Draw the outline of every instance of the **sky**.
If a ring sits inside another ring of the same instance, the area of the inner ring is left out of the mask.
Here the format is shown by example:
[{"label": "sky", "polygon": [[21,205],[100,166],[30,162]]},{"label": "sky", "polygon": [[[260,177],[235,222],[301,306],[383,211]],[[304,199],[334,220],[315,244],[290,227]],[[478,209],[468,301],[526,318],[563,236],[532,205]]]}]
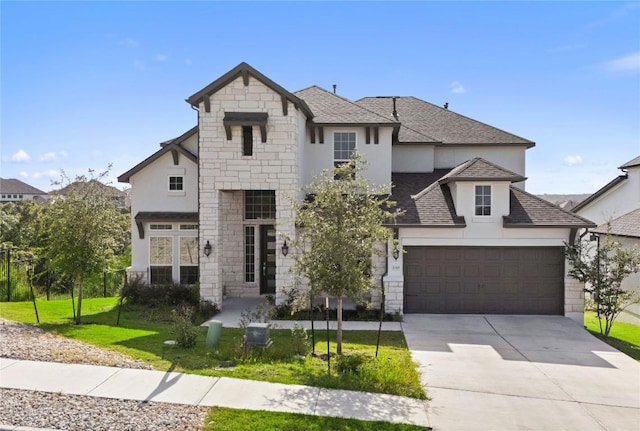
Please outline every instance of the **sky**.
[{"label": "sky", "polygon": [[527,151],[527,190],[534,193],[592,193],[622,173],[616,168],[640,154],[640,2],[168,2],[14,2],[0,0],[0,177],[19,179],[45,191],[53,189],[51,181],[60,180],[61,170],[69,177],[110,168],[108,177],[114,187],[127,188],[115,179],[159,149],[159,142],[178,136],[196,124],[197,115],[184,100],[244,60],[291,92],[316,84],[328,90],[336,83],[338,94],[353,101],[366,96],[414,96],[438,105],[449,103],[448,109],[536,142],[536,146]]}]

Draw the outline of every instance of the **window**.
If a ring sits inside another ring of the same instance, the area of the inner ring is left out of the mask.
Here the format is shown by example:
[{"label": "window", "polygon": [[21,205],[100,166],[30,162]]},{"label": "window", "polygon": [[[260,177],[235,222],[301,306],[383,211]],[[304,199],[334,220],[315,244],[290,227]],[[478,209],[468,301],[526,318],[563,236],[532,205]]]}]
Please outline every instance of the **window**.
[{"label": "window", "polygon": [[150,280],[151,284],[166,284],[172,282],[172,265],[173,261],[172,257],[173,243],[173,237],[150,237]]},{"label": "window", "polygon": [[173,227],[172,224],[150,224],[149,226],[149,230],[172,230]]},{"label": "window", "polygon": [[179,228],[181,229],[179,230],[196,230],[198,229],[198,225],[196,224],[180,224]]},{"label": "window", "polygon": [[169,176],[169,191],[182,191],[184,190],[183,186],[183,177],[181,176]]},{"label": "window", "polygon": [[475,215],[480,216],[487,216],[491,215],[491,186],[487,185],[475,185]]},{"label": "window", "polygon": [[276,219],[276,212],[275,191],[271,190],[247,190],[245,193],[245,219],[249,220],[256,219]]},{"label": "window", "polygon": [[351,158],[355,150],[356,144],[356,132],[334,132],[334,167],[341,163],[348,162]]},{"label": "window", "polygon": [[253,152],[253,126],[242,126],[243,150],[243,156],[252,156]]},{"label": "window", "polygon": [[198,282],[198,239],[195,237],[180,237],[180,284],[194,284]]},{"label": "window", "polygon": [[245,282],[255,282],[255,226],[245,226],[244,241],[245,245],[244,249],[245,253]]}]

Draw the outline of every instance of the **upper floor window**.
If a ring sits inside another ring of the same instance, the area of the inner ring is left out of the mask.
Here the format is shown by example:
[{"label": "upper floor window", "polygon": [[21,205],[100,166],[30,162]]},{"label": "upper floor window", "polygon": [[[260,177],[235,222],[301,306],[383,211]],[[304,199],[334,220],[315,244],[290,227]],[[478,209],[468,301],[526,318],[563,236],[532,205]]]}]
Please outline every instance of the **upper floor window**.
[{"label": "upper floor window", "polygon": [[356,147],[356,132],[334,132],[334,167],[342,163],[347,162],[351,159]]},{"label": "upper floor window", "polygon": [[169,176],[169,191],[183,191],[184,189],[184,177],[182,176]]},{"label": "upper floor window", "polygon": [[243,152],[243,156],[252,156],[253,152],[253,126],[242,126]]},{"label": "upper floor window", "polygon": [[271,190],[247,190],[245,193],[245,219],[276,219],[276,208],[275,191]]},{"label": "upper floor window", "polygon": [[475,215],[480,216],[487,216],[491,215],[491,185],[475,185]]}]

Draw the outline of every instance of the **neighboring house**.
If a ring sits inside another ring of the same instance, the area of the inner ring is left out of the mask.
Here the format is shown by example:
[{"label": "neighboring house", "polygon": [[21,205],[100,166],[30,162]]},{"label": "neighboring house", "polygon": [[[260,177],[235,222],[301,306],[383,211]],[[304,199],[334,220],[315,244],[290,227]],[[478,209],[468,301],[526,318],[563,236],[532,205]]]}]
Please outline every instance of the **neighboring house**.
[{"label": "neighboring house", "polygon": [[82,191],[82,189],[89,186],[94,187],[101,192],[104,196],[109,197],[118,208],[127,208],[129,205],[127,193],[116,188],[103,183],[95,179],[87,181],[75,181],[58,190],[52,191],[52,194],[63,196],[73,191]]},{"label": "neighboring house", "polygon": [[[598,224],[598,228],[590,230],[601,235],[607,233],[609,224],[614,241],[618,241],[624,246],[640,248],[640,155],[619,167],[622,173],[602,188],[573,208],[573,212]],[[629,307],[620,315],[619,320],[640,324],[640,304],[634,304]],[[622,284],[623,289],[636,290],[640,296],[640,273],[635,273],[624,280]]]},{"label": "neighboring house", "polygon": [[46,201],[48,194],[45,192],[21,181],[17,179],[4,179],[0,178],[0,203],[9,202],[17,202],[23,200],[32,200],[38,202],[42,202]]},{"label": "neighboring house", "polygon": [[[176,138],[162,143],[158,151],[117,179],[131,184],[132,216],[132,267],[128,270],[152,282],[174,281],[199,282],[201,296],[222,305],[223,295],[240,296],[275,294],[278,303],[285,299],[284,290],[292,284],[293,255],[280,252],[285,238],[297,237],[291,200],[305,198],[300,189],[316,175],[348,160],[356,149],[370,162],[363,175],[375,184],[393,184],[392,196],[406,212],[392,228],[402,251],[377,260],[375,275],[384,285],[387,312],[566,314],[580,320],[583,309],[582,285],[567,277],[562,244],[573,239],[579,229],[596,225],[524,191],[526,150],[534,146],[533,142],[413,97],[370,97],[353,102],[315,85],[292,93],[243,62],[186,100],[198,113],[197,126]],[[379,292],[372,292],[372,301],[380,301]]]}]

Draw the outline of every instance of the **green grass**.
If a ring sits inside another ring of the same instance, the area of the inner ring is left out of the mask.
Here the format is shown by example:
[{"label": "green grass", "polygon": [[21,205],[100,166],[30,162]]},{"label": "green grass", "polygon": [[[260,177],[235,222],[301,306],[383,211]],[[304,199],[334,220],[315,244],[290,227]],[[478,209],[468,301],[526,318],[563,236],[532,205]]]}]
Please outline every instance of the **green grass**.
[{"label": "green grass", "polygon": [[404,424],[393,424],[386,422],[360,421],[360,420],[325,417],[277,412],[256,411],[221,408],[212,408],[207,416],[205,431],[241,431],[250,430],[273,431],[322,431],[327,430],[338,431],[423,431],[430,428]]},{"label": "green grass", "polygon": [[[375,358],[377,331],[344,331],[343,336],[343,351],[346,355],[363,354],[368,358],[355,372],[337,373],[335,369],[336,361],[333,357],[331,373],[327,373],[327,362],[310,354],[298,360],[293,353],[291,330],[271,330],[273,346],[266,350],[257,349],[246,351],[241,348],[242,329],[223,328],[220,344],[212,350],[205,347],[207,328],[200,328],[196,347],[189,349],[165,345],[163,341],[173,339],[168,310],[157,310],[126,308],[121,313],[120,326],[116,326],[117,313],[116,298],[83,299],[83,325],[75,325],[72,321],[71,301],[37,301],[42,329],[143,360],[157,369],[211,376],[225,376],[245,379],[392,394],[424,399],[425,395],[415,364],[412,360],[402,333],[384,331],[381,335],[379,357]],[[0,303],[0,317],[25,323],[36,324],[32,302],[18,303]],[[326,353],[326,331],[316,331],[316,352]],[[218,368],[224,361],[234,361],[237,365],[233,368]],[[330,331],[331,351],[335,352],[335,331]]]},{"label": "green grass", "polygon": [[640,361],[640,326],[623,322],[614,321],[608,338],[600,334],[599,323],[595,313],[587,311],[585,315],[584,323],[586,328],[594,335],[610,345],[638,361]]}]

